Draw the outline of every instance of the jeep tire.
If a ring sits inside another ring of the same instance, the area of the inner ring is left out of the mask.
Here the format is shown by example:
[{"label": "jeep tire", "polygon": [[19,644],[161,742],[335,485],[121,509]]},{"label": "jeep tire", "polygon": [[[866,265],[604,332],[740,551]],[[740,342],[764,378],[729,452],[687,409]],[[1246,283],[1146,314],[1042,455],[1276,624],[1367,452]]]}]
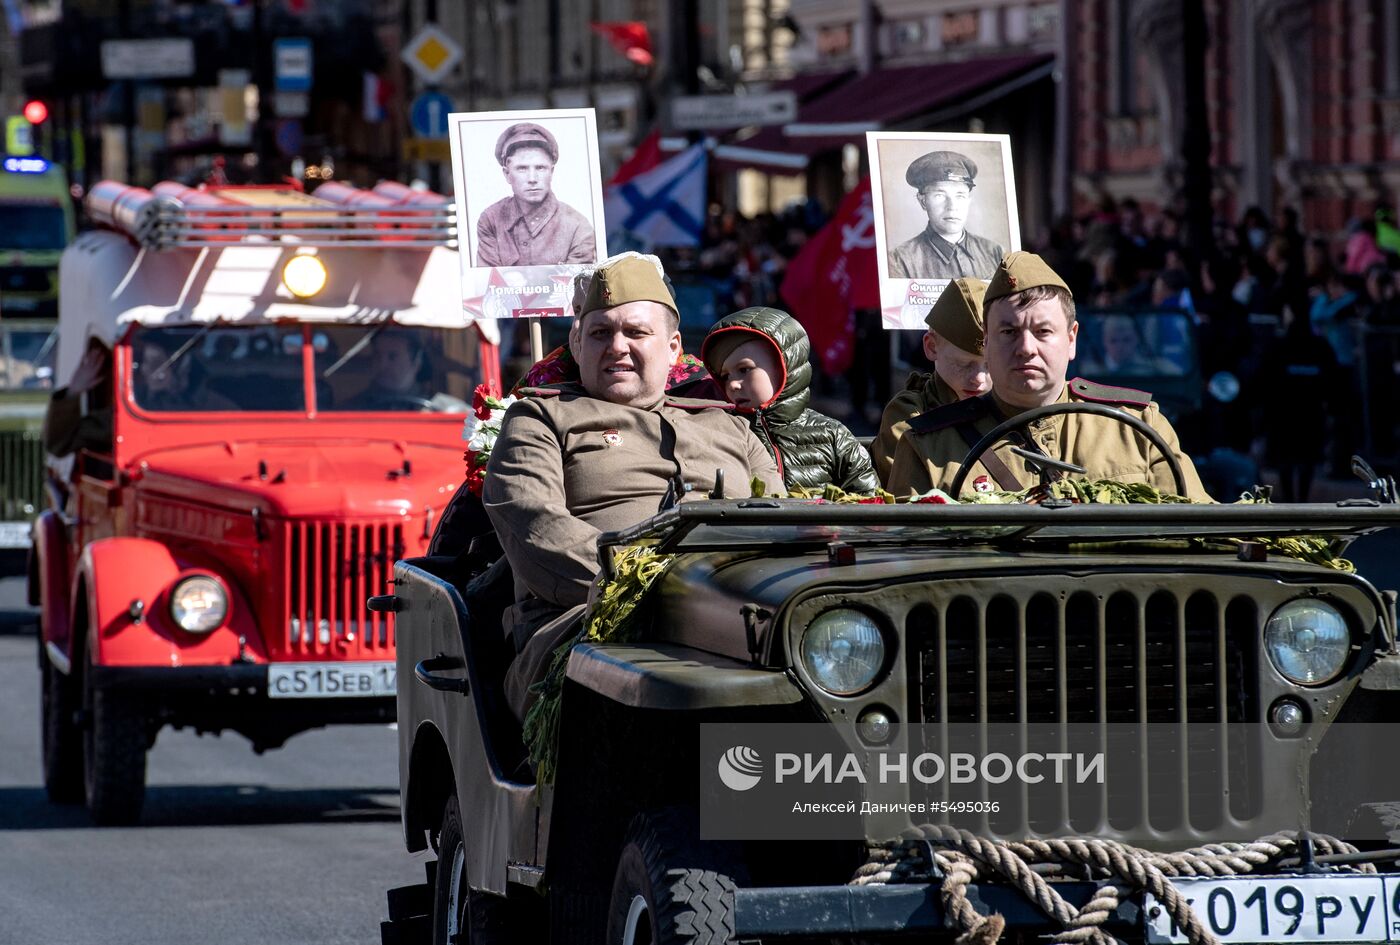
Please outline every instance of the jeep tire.
[{"label": "jeep tire", "polygon": [[628,831],[618,862],[608,913],[607,945],[727,945],[734,936],[734,868],[703,868],[721,863],[701,863],[690,817],[678,810],[668,809],[637,815]]},{"label": "jeep tire", "polygon": [[101,826],[131,825],[139,819],[144,800],[148,741],[147,721],[134,701],[119,691],[97,688],[92,683],[91,661],[87,659],[83,679],[83,705],[86,724],[83,730],[83,781],[86,806],[94,823]]},{"label": "jeep tire", "polygon": [[507,903],[503,898],[472,890],[468,887],[465,864],[467,853],[459,803],[454,789],[445,807],[438,839],[438,860],[435,872],[432,922],[433,930],[432,945],[505,945],[510,939],[507,926]]},{"label": "jeep tire", "polygon": [[44,786],[49,800],[57,804],[77,804],[84,800],[82,734],[75,720],[79,702],[77,689],[71,677],[59,671],[46,654],[41,633],[39,658],[41,677],[41,737]]}]

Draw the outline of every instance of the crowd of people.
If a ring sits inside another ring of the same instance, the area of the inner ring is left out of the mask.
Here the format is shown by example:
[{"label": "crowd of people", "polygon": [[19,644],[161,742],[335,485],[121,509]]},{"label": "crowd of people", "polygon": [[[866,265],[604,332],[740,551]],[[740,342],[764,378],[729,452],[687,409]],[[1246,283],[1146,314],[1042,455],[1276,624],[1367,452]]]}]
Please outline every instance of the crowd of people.
[{"label": "crowd of people", "polygon": [[[1187,243],[1183,214],[1172,207],[1148,213],[1135,200],[1104,200],[1092,213],[1062,219],[1029,245],[1064,277],[1081,308],[1128,312],[1181,311],[1195,323],[1202,390],[1200,410],[1178,418],[1184,446],[1194,455],[1266,468],[1286,499],[1307,499],[1315,472],[1348,479],[1351,454],[1363,451],[1380,468],[1394,470],[1400,463],[1400,254],[1400,234],[1384,207],[1335,233],[1308,232],[1294,209],[1286,208],[1274,218],[1252,206],[1235,219],[1218,218],[1209,253],[1195,252]],[[755,305],[785,307],[779,291],[787,264],[826,219],[821,207],[810,200],[777,213],[748,217],[715,209],[709,218],[702,247],[667,256],[668,269],[707,279],[714,287],[718,313]],[[842,378],[818,378],[813,388],[819,403],[846,407],[841,418],[859,434],[874,434],[880,409],[903,382],[907,367],[924,368],[918,334],[906,332],[891,345],[876,312],[859,312],[854,347],[862,353]],[[1104,330],[1125,337],[1132,326],[1121,318]],[[1087,375],[1100,366],[1082,353],[1078,368]],[[1114,338],[1105,337],[1104,361]]]}]

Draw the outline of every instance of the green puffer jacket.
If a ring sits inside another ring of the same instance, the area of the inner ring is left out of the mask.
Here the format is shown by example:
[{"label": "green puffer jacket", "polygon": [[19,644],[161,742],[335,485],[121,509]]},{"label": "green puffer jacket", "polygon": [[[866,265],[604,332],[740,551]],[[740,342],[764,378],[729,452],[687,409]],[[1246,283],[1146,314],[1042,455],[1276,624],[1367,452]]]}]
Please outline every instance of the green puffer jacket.
[{"label": "green puffer jacket", "polygon": [[752,429],[774,457],[786,485],[818,490],[830,482],[849,492],[872,493],[881,486],[867,452],[842,423],[808,408],[812,370],[809,360],[810,345],[806,331],[790,314],[769,307],[752,307],[730,314],[711,327],[700,352],[712,376],[719,380],[720,364],[712,364],[711,340],[734,331],[766,336],[778,348],[784,374],[777,396],[757,410],[747,411]]}]

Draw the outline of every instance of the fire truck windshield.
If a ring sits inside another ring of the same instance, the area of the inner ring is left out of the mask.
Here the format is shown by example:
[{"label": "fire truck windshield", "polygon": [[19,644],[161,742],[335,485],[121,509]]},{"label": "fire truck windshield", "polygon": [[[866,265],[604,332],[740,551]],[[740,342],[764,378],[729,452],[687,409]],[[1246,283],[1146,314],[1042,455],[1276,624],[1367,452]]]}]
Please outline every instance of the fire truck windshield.
[{"label": "fire truck windshield", "polygon": [[248,327],[150,327],[139,330],[132,340],[132,388],[137,405],[150,411],[304,411],[305,403],[301,356],[302,332],[299,326],[264,326]]},{"label": "fire truck windshield", "polygon": [[475,333],[467,329],[446,329],[382,324],[317,328],[312,332],[316,358],[318,408],[331,411],[420,411],[464,413],[482,376]]}]

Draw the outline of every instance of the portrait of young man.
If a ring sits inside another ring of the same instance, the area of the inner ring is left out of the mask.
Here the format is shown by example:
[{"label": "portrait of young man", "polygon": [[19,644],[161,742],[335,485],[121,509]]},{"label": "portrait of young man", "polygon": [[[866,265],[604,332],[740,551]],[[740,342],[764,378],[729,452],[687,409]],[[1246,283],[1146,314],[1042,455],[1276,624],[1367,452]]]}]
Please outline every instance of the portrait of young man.
[{"label": "portrait of young man", "polygon": [[554,175],[561,158],[557,137],[542,125],[534,122],[518,122],[506,128],[497,139],[493,154],[512,193],[487,207],[476,221],[476,267],[511,267],[593,263],[598,259],[594,224],[586,215],[558,198],[554,189]]},{"label": "portrait of young man", "polygon": [[968,277],[985,278],[996,268],[1004,254],[1004,247],[996,241],[968,231],[968,217],[976,196],[978,164],[966,155],[952,150],[939,150],[926,153],[913,161],[906,170],[905,179],[927,221],[924,230],[889,250],[889,277],[913,279],[951,279]]}]

